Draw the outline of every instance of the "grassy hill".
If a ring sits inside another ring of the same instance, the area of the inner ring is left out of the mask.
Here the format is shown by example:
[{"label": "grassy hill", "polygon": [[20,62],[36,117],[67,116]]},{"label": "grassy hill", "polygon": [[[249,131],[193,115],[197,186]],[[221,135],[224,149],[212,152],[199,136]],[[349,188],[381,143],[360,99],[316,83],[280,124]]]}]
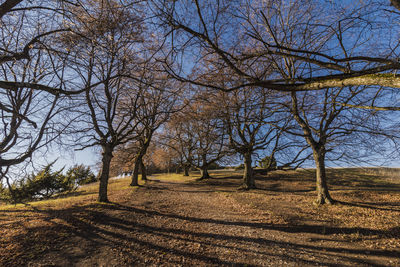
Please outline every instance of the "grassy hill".
[{"label": "grassy hill", "polygon": [[85,185],[73,193],[54,199],[23,204],[0,206],[0,266],[129,266],[133,264],[150,265],[230,265],[234,264],[251,265],[274,265],[305,266],[309,265],[348,266],[373,265],[400,266],[400,188],[399,169],[349,169],[329,169],[328,174],[332,196],[340,203],[332,206],[314,206],[314,170],[276,171],[264,176],[256,176],[258,189],[249,191],[237,191],[241,175],[239,171],[211,172],[212,179],[199,182],[196,175],[186,178],[180,175],[155,175],[140,187],[129,187],[130,178],[112,179],[109,186],[110,205],[97,203],[97,184]]}]

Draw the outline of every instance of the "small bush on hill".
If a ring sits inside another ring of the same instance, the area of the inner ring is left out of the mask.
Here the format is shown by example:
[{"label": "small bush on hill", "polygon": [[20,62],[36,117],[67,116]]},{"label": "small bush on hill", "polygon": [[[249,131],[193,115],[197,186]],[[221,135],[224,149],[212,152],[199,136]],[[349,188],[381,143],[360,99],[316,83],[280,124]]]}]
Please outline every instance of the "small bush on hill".
[{"label": "small bush on hill", "polygon": [[64,168],[57,171],[52,171],[52,167],[55,162],[45,166],[45,167],[36,174],[32,174],[23,179],[13,183],[10,188],[0,187],[0,199],[1,199],[7,202],[14,202],[16,203],[41,199],[47,199],[59,193],[72,192],[80,185],[86,184],[97,180],[90,168],[82,165],[76,165],[70,168],[65,175],[62,173]]},{"label": "small bush on hill", "polygon": [[273,170],[277,168],[277,164],[276,159],[272,156],[267,156],[265,157],[259,161],[259,166],[264,169],[271,169]]},{"label": "small bush on hill", "polygon": [[74,189],[74,182],[67,177],[62,174],[63,169],[53,172],[51,168],[54,162],[44,167],[44,168],[36,174],[32,174],[21,180],[12,184],[11,188],[3,192],[4,196],[3,197],[7,200],[17,202],[22,202],[31,200],[36,199],[45,199],[50,197],[57,193],[63,192],[70,191]]},{"label": "small bush on hill", "polygon": [[69,168],[66,174],[66,176],[73,180],[77,185],[82,185],[94,182],[98,181],[97,180],[95,175],[90,168],[85,166],[81,164],[82,165],[74,165],[73,167]]},{"label": "small bush on hill", "polygon": [[211,163],[208,167],[209,170],[216,170],[221,168],[219,164],[215,162]]}]

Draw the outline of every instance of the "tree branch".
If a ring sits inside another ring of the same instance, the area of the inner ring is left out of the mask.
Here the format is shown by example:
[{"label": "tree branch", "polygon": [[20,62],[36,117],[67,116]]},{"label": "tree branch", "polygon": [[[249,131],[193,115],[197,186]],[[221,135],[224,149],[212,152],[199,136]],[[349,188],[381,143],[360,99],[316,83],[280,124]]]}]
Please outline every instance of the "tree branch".
[{"label": "tree branch", "polygon": [[11,11],[12,7],[13,8],[23,1],[24,0],[7,0],[2,4],[0,6],[0,19],[6,14]]}]

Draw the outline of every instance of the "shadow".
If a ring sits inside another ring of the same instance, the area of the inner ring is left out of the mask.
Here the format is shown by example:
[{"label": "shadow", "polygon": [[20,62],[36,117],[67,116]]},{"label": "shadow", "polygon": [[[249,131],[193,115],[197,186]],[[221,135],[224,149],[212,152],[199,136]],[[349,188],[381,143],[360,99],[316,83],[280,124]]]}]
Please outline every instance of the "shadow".
[{"label": "shadow", "polygon": [[[74,265],[87,259],[88,255],[95,261],[101,252],[105,252],[108,257],[115,257],[121,260],[120,266],[129,266],[133,264],[187,263],[191,265],[220,265],[227,266],[238,265],[257,266],[246,260],[252,258],[269,265],[275,265],[279,262],[295,263],[301,265],[348,266],[363,264],[371,266],[382,266],[371,261],[367,257],[399,259],[400,251],[348,248],[339,246],[333,247],[310,242],[306,244],[300,242],[271,239],[271,233],[287,233],[291,234],[310,233],[326,237],[340,233],[353,234],[364,236],[391,236],[400,237],[400,228],[393,228],[386,231],[358,227],[354,228],[304,225],[281,225],[192,217],[143,209],[112,203],[110,204],[97,204],[58,210],[35,210],[36,215],[42,216],[44,223],[30,227],[25,227],[21,233],[12,237],[8,242],[18,246],[24,253],[14,253],[20,258],[2,257],[0,265],[38,263],[51,259],[59,263]],[[338,258],[340,265],[330,261],[332,257]],[[251,236],[245,233],[250,229],[256,231]],[[81,248],[81,253],[76,253],[75,247]],[[11,213],[15,211],[1,211],[1,213]]]},{"label": "shadow", "polygon": [[[66,198],[79,196],[92,195],[96,194],[96,193],[88,191],[75,191],[73,192],[63,193],[50,198],[48,199],[61,199]],[[24,203],[22,204],[26,204],[28,203]]]},{"label": "shadow", "polygon": [[[389,205],[393,205],[389,203],[353,203],[342,201],[337,201],[337,203],[342,205],[354,207],[368,208],[369,209],[378,210],[389,211],[400,212],[400,207],[399,209],[391,208],[386,208],[378,207],[385,205],[385,206]],[[400,205],[396,205],[396,206],[400,206]]]},{"label": "shadow", "polygon": [[233,180],[241,180],[243,179],[243,175],[227,175],[229,176],[218,177],[214,177],[211,179],[216,180],[222,180],[220,181],[232,179]]},{"label": "shadow", "polygon": [[[287,193],[296,193],[294,194],[309,193],[315,191],[315,170],[303,170],[283,172],[284,171],[272,171],[265,175],[256,174],[256,189],[264,192]],[[360,169],[327,169],[328,182],[330,191],[334,192],[347,191],[352,191],[395,192],[400,192],[400,185],[386,182],[379,180],[379,176],[360,173]],[[233,175],[227,171],[225,176],[222,170],[219,176],[201,180],[194,180],[184,184],[189,186],[208,187],[204,192],[221,191],[234,191],[241,186],[242,179],[242,175]],[[168,181],[161,180],[164,183],[168,183]],[[252,189],[248,191],[254,192]],[[225,189],[220,188],[225,186]],[[220,187],[218,188],[211,188],[213,187]]]},{"label": "shadow", "polygon": [[259,187],[257,186],[256,190],[266,191],[282,193],[302,193],[315,192],[315,187],[307,189],[290,189],[274,187],[275,186],[269,187],[263,187],[265,188]]},{"label": "shadow", "polygon": [[[0,228],[6,235],[0,246],[0,266],[46,265],[49,261],[58,266],[73,266],[78,264],[89,266],[99,265],[102,260],[108,259],[114,262],[107,265],[129,266],[136,265],[184,265],[188,266],[207,265],[229,266],[290,265],[357,266],[361,265],[376,266],[391,260],[399,264],[400,253],[398,249],[374,249],[350,244],[350,241],[377,240],[384,238],[393,239],[400,239],[400,227],[392,227],[388,229],[376,229],[364,227],[346,227],[333,225],[331,220],[323,220],[314,213],[311,223],[303,218],[297,219],[298,211],[291,209],[290,220],[278,223],[253,222],[242,214],[234,219],[227,220],[221,209],[221,216],[206,218],[202,217],[201,210],[194,207],[180,211],[180,203],[162,203],[163,199],[150,199],[140,201],[137,207],[124,203],[92,204],[78,207],[60,208],[48,208],[29,206],[25,209],[0,210]],[[184,193],[235,192],[241,181],[241,175],[229,175],[225,177],[216,177],[198,182],[182,183],[159,180],[149,180],[132,195],[133,200],[138,192],[144,194],[154,191],[152,196]],[[313,171],[306,172],[270,173],[266,176],[256,177],[257,188],[249,191],[265,195],[269,192],[308,193],[315,189],[309,185],[312,180]],[[360,180],[365,187],[374,191],[390,189],[387,185],[368,177],[347,177],[355,174],[342,171],[329,173],[336,179],[332,186],[332,191],[350,190],[362,192],[359,186]],[[390,202],[372,203],[338,201],[340,205],[378,210],[400,212],[400,202]],[[352,239],[346,242],[341,237]],[[243,194],[243,198],[248,198],[249,194]],[[347,179],[348,183],[339,183]],[[396,192],[397,187],[391,189]]]},{"label": "shadow", "polygon": [[113,208],[133,212],[139,214],[144,214],[154,216],[160,216],[193,222],[210,223],[231,226],[239,226],[262,229],[263,230],[275,230],[290,233],[309,233],[329,235],[336,234],[361,234],[366,236],[370,235],[391,236],[394,234],[400,238],[400,228],[396,227],[388,230],[380,230],[365,228],[356,227],[352,228],[323,226],[309,225],[299,225],[287,224],[283,225],[275,224],[258,223],[246,222],[240,222],[220,220],[199,218],[177,215],[176,214],[162,213],[157,211],[145,210],[137,208],[125,206],[117,203]]},{"label": "shadow", "polygon": [[149,178],[145,181],[152,182],[161,182],[161,180],[157,179]]}]

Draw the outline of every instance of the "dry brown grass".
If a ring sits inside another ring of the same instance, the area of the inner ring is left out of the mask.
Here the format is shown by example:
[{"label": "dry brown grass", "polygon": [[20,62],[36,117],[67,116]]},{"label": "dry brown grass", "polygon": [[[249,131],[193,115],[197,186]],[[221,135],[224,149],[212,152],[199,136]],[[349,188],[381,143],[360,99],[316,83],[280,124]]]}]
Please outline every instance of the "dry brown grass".
[{"label": "dry brown grass", "polygon": [[369,266],[373,265],[400,266],[400,185],[395,178],[396,170],[385,170],[381,172],[349,168],[328,170],[329,184],[332,196],[340,202],[332,206],[314,206],[314,170],[278,171],[257,178],[258,189],[244,192],[236,190],[241,181],[241,172],[211,172],[212,179],[199,182],[195,180],[198,176],[185,177],[176,174],[152,176],[150,181],[134,188],[129,186],[130,178],[112,179],[109,186],[110,205],[96,203],[98,184],[82,186],[77,192],[55,199],[30,203],[26,205],[0,205],[0,266],[44,265],[69,266],[75,265],[86,266],[100,265],[119,266],[130,266],[134,264],[153,265],[228,265],[237,264],[260,265],[282,265]]}]

